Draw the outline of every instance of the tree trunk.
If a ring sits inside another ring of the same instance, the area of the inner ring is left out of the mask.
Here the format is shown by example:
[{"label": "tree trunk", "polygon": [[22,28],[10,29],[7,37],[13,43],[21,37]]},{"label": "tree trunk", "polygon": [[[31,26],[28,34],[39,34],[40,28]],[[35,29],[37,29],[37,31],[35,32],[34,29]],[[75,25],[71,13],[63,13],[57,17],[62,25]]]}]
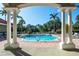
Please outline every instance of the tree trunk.
[{"label": "tree trunk", "polygon": [[56,23],[55,24],[55,29],[54,27],[55,30],[54,30],[56,34]]}]

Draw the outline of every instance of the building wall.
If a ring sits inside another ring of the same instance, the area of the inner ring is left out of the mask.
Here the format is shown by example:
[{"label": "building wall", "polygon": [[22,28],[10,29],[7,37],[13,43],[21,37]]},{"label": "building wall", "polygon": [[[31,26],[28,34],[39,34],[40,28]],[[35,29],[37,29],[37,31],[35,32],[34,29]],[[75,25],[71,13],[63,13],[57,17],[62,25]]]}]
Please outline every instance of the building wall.
[{"label": "building wall", "polygon": [[0,25],[0,32],[6,32],[7,30],[6,31],[7,27],[6,25]]}]

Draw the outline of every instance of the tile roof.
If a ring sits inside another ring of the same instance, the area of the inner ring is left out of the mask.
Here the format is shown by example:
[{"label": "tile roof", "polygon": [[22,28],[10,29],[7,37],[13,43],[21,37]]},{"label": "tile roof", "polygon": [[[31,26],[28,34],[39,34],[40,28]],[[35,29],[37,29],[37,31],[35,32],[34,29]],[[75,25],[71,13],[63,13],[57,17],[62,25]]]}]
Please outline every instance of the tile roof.
[{"label": "tile roof", "polygon": [[[7,21],[0,18],[0,22],[1,24],[5,24],[6,26],[7,22]],[[13,23],[10,24],[13,25]]]},{"label": "tile roof", "polygon": [[0,18],[0,23],[7,24],[7,21],[4,20]]}]

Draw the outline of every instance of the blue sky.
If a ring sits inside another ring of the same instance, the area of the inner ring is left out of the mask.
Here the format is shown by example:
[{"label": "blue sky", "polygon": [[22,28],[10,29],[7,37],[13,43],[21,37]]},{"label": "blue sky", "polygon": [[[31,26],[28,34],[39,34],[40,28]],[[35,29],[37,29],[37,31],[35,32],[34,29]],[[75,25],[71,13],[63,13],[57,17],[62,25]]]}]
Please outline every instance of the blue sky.
[{"label": "blue sky", "polygon": [[[21,9],[20,15],[23,17],[26,22],[28,25],[29,23],[34,25],[39,24],[43,24],[47,22],[48,20],[49,22],[50,16],[51,15],[48,15],[54,11],[56,13],[58,11],[57,8],[55,8],[53,9],[52,7],[48,6],[32,6],[34,7],[29,7]],[[23,15],[24,15],[25,16],[23,16]]]},{"label": "blue sky", "polygon": [[[21,15],[26,22],[26,26],[28,24],[36,25],[37,24],[43,24],[50,20],[50,15],[48,14],[52,13],[56,13],[59,12],[58,18],[59,16],[60,18],[60,10],[56,8],[48,6],[34,6],[30,7],[22,8],[20,13],[18,14]],[[75,18],[77,17],[75,16],[79,14],[79,8],[76,8],[76,9],[72,11],[72,20],[74,24],[76,22]],[[3,6],[2,3],[1,5],[0,3],[0,10]],[[66,24],[67,22],[67,12],[66,14]],[[5,17],[0,15],[0,18],[2,18],[5,19],[3,18]],[[77,3],[76,5],[78,5]]]}]

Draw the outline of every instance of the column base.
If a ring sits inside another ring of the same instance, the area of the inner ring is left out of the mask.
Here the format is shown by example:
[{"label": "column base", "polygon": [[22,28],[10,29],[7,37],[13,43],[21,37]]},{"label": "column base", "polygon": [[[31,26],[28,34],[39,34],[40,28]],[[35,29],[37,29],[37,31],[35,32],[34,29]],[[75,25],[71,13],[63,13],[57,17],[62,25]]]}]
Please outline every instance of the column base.
[{"label": "column base", "polygon": [[75,44],[73,43],[67,43],[66,48],[63,50],[71,50],[75,49]]},{"label": "column base", "polygon": [[12,43],[11,46],[13,48],[19,48],[19,43]]},{"label": "column base", "polygon": [[67,43],[69,44],[64,43],[62,44],[60,44],[60,49],[67,50],[71,50],[75,49],[75,44],[73,43]]},{"label": "column base", "polygon": [[11,49],[11,47],[9,43],[7,43],[4,45],[4,49],[7,50]]},{"label": "column base", "polygon": [[65,49],[67,45],[66,43],[60,43],[59,48],[61,49]]}]

